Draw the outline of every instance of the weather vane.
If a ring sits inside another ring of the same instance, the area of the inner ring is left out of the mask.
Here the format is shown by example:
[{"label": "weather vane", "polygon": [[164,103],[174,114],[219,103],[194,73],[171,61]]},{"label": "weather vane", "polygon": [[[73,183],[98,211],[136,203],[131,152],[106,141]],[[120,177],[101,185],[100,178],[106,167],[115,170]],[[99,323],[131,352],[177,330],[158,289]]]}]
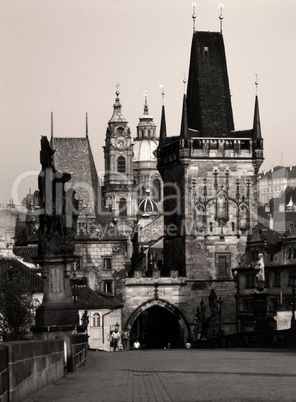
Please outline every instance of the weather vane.
[{"label": "weather vane", "polygon": [[164,104],[164,96],[165,94],[164,89],[164,85],[163,84],[159,84],[160,89],[161,87],[162,93],[161,91],[162,99],[162,104]]},{"label": "weather vane", "polygon": [[183,80],[184,88],[184,95],[186,92],[186,85],[187,81],[186,80],[186,76],[185,72],[183,72],[183,76],[184,76]]},{"label": "weather vane", "polygon": [[220,32],[222,35],[223,21],[223,9],[224,5],[221,3],[219,4],[220,12],[219,18],[220,22]]},{"label": "weather vane", "polygon": [[259,75],[255,74],[256,78],[255,84],[256,88],[256,95],[257,97],[258,84],[259,86],[258,77],[258,76]]},{"label": "weather vane", "polygon": [[115,85],[117,89],[116,93],[118,97],[119,93],[119,90],[120,84],[117,82]]},{"label": "weather vane", "polygon": [[196,3],[192,3],[193,12],[192,16],[193,22],[193,32],[195,32],[195,28],[196,12]]}]

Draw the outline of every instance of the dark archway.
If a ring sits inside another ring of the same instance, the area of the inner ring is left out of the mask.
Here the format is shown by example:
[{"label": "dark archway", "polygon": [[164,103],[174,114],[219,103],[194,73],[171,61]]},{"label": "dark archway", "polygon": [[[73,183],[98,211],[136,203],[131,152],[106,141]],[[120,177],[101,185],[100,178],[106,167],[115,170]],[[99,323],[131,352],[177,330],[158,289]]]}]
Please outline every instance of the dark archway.
[{"label": "dark archway", "polygon": [[170,344],[170,347],[175,348],[184,347],[187,338],[189,334],[189,330],[188,325],[179,310],[175,306],[164,300],[155,299],[148,301],[136,309],[129,318],[129,319],[125,325],[130,327],[131,346],[136,339],[138,339],[143,347],[149,349],[162,349]]}]

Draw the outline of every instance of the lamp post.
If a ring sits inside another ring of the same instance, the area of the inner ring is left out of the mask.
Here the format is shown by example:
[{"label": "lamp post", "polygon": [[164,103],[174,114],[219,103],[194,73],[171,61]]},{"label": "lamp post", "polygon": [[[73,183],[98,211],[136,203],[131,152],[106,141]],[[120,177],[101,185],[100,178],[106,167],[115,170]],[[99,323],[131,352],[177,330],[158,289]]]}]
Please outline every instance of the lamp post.
[{"label": "lamp post", "polygon": [[239,294],[240,290],[239,283],[239,277],[238,272],[235,268],[234,270],[232,270],[233,277],[236,285],[236,296],[235,294],[236,302],[236,333],[239,333],[239,323],[238,319],[239,313]]},{"label": "lamp post", "polygon": [[223,305],[223,301],[220,296],[218,300],[217,299],[217,304],[219,316],[219,336],[222,336],[223,335],[222,326],[222,313]]},{"label": "lamp post", "polygon": [[292,290],[292,311],[291,324],[291,328],[294,332],[296,329],[295,310],[295,291],[296,277],[296,273],[292,273],[290,276],[291,280]]}]

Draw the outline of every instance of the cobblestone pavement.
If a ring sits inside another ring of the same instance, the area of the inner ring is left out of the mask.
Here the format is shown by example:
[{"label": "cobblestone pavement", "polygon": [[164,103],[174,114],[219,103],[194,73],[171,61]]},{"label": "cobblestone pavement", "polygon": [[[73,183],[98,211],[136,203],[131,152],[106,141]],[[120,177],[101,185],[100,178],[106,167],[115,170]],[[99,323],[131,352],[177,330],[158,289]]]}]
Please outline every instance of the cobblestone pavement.
[{"label": "cobblestone pavement", "polygon": [[132,351],[120,352],[100,352],[90,351],[86,365],[78,369],[75,373],[71,373],[55,384],[48,386],[30,398],[26,402],[139,402],[155,402],[236,401],[296,401],[296,350],[240,349],[204,350],[191,349]]}]

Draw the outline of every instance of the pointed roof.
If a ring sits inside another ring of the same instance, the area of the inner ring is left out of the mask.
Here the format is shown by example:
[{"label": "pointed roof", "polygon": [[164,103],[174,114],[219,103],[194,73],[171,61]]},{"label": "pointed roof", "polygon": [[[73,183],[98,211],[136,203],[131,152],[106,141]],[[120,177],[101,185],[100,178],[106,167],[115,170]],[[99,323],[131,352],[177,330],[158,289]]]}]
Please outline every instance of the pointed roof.
[{"label": "pointed roof", "polygon": [[118,122],[127,123],[127,121],[123,115],[122,114],[122,110],[121,112],[122,105],[120,102],[119,95],[120,93],[117,89],[116,93],[116,97],[115,102],[113,106],[114,111],[112,116],[108,123],[114,123]]},{"label": "pointed roof", "polygon": [[190,61],[187,97],[188,125],[190,129],[198,130],[201,136],[228,136],[234,130],[234,126],[230,92],[227,69],[225,50],[222,34],[217,32],[197,32],[193,33]]},{"label": "pointed roof", "polygon": [[[97,197],[99,186],[99,181],[90,144],[88,137],[79,138],[67,137],[63,138],[61,137],[57,138],[54,138],[54,147],[55,151],[54,158],[54,163],[57,170],[63,172],[71,173],[71,179],[69,183],[72,187],[76,184],[76,198],[80,198],[83,204],[88,204],[92,212],[90,212],[90,216],[96,215],[95,214],[94,208],[97,209]],[[93,191],[89,191],[91,188]]]},{"label": "pointed roof", "polygon": [[255,101],[254,115],[253,126],[253,138],[256,139],[262,139],[261,132],[260,118],[259,111],[259,106],[258,97],[256,94]]},{"label": "pointed roof", "polygon": [[187,107],[186,96],[184,93],[183,100],[182,118],[181,124],[180,137],[185,139],[188,138],[188,124]]},{"label": "pointed roof", "polygon": [[164,145],[167,134],[166,127],[165,109],[165,107],[166,106],[162,105],[161,121],[160,130],[160,135],[159,146]]},{"label": "pointed roof", "polygon": [[156,127],[155,122],[154,124],[153,118],[149,113],[149,111],[147,99],[147,95],[145,93],[145,99],[144,110],[142,116],[139,118],[139,122],[138,127],[141,126],[146,126],[144,125]]}]

